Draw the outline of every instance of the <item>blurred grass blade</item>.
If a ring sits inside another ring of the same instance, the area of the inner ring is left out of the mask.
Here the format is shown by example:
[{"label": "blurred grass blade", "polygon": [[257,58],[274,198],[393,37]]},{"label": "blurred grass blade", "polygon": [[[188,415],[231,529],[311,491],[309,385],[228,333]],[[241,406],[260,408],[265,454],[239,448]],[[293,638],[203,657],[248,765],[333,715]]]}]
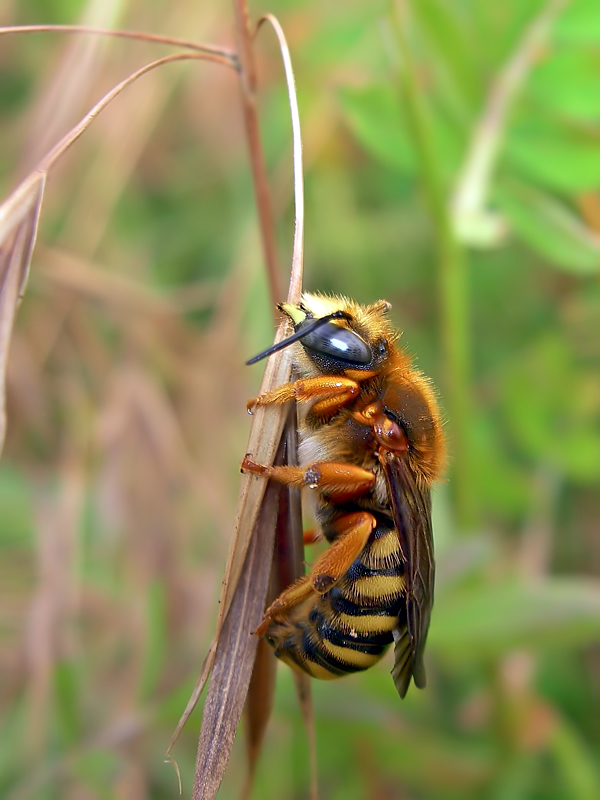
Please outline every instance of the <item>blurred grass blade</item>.
[{"label": "blurred grass blade", "polygon": [[555,726],[550,742],[550,746],[562,776],[565,795],[572,800],[596,800],[600,795],[600,776],[597,763],[597,759],[580,734],[568,720],[562,717]]},{"label": "blurred grass blade", "polygon": [[562,648],[600,641],[600,582],[592,580],[574,580],[553,577],[527,583],[515,581],[492,585],[479,585],[443,597],[437,605],[428,640],[430,648],[455,660],[497,658],[508,651],[519,648],[552,646]]},{"label": "blurred grass blade", "polygon": [[468,16],[458,4],[447,3],[442,0],[422,0],[413,4],[413,11],[421,29],[430,43],[429,50],[430,58],[439,62],[440,73],[444,78],[444,89],[460,100],[462,108],[474,106],[479,98],[481,77],[475,66],[473,37],[470,29]]},{"label": "blurred grass blade", "polygon": [[312,698],[312,686],[310,678],[307,674],[293,671],[293,673],[299,705],[307,735],[309,754],[310,778],[310,796],[311,800],[318,800],[319,795],[318,788],[317,752],[316,741],[314,713]]},{"label": "blurred grass blade", "polygon": [[600,160],[598,156],[600,136],[595,126],[566,120],[558,125],[554,115],[536,109],[534,114],[522,113],[512,127],[510,136],[506,141],[505,161],[514,172],[529,181],[544,187],[567,195],[596,190],[600,180]]},{"label": "blurred grass blade", "polygon": [[5,380],[10,340],[18,305],[27,279],[31,257],[36,237],[45,181],[45,176],[40,173],[33,173],[0,207],[0,455],[2,450],[6,431]]}]

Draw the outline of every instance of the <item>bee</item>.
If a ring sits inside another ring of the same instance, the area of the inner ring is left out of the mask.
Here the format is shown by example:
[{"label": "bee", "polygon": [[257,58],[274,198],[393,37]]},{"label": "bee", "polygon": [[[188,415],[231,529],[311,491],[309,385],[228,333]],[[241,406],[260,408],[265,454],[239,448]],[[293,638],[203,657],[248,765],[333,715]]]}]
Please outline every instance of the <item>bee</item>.
[{"label": "bee", "polygon": [[431,518],[431,487],[443,471],[445,444],[439,408],[430,381],[412,366],[410,357],[397,345],[398,336],[386,314],[392,306],[384,300],[365,307],[343,297],[304,293],[298,305],[281,304],[279,308],[293,321],[294,334],[247,362],[251,364],[284,347],[294,346],[293,364],[296,380],[250,400],[247,409],[296,401],[299,419],[298,466],[270,466],[254,463],[249,453],[242,462],[242,470],[292,487],[309,488],[314,496],[319,530],[330,546],[316,559],[308,573],[286,588],[267,609],[256,633],[269,641],[277,657],[292,667],[319,679],[332,679],[369,668],[381,658],[394,641],[393,679],[400,697],[404,697],[412,679],[418,688],[425,687],[424,650],[432,607],[435,570]]}]

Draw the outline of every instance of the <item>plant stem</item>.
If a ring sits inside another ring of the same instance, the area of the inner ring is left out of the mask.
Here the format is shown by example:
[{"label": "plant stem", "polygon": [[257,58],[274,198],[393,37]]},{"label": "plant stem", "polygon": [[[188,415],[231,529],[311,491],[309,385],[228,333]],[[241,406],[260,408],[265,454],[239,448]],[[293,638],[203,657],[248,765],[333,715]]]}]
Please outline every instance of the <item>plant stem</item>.
[{"label": "plant stem", "polygon": [[264,156],[261,143],[256,102],[256,72],[252,47],[252,36],[246,0],[234,0],[239,67],[239,73],[243,112],[246,130],[256,202],[273,310],[282,297],[281,273],[278,263],[273,212]]},{"label": "plant stem", "polygon": [[469,426],[471,417],[469,332],[468,327],[468,287],[466,254],[453,233],[440,168],[422,95],[418,86],[412,56],[404,32],[403,2],[396,2],[393,6],[391,18],[402,62],[399,77],[405,100],[408,121],[420,166],[427,203],[435,230],[439,261],[438,282],[438,295],[442,362],[444,366],[444,391],[449,419],[453,475],[453,485],[457,522],[463,528],[473,524],[473,512]]}]

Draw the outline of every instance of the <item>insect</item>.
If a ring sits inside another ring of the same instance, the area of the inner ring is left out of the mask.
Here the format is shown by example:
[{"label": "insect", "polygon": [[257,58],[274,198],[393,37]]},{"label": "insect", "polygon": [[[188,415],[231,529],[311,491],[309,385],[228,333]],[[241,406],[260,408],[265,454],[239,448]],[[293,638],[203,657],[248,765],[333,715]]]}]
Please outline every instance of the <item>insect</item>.
[{"label": "insect", "polygon": [[398,335],[386,315],[391,305],[383,300],[365,307],[343,297],[304,293],[298,306],[282,304],[278,307],[293,320],[294,334],[251,360],[250,364],[284,347],[293,346],[296,379],[250,401],[247,409],[296,401],[299,415],[299,466],[268,466],[254,463],[249,453],[242,462],[242,470],[295,487],[309,487],[316,502],[316,518],[329,547],[317,558],[307,574],[285,589],[266,611],[256,634],[264,636],[282,661],[317,678],[331,679],[368,668],[380,659],[394,641],[393,679],[399,695],[404,698],[412,678],[418,688],[426,686],[423,656],[433,600],[434,568],[430,490],[443,468],[445,447],[440,412],[429,380],[411,366],[410,358],[397,344]]}]

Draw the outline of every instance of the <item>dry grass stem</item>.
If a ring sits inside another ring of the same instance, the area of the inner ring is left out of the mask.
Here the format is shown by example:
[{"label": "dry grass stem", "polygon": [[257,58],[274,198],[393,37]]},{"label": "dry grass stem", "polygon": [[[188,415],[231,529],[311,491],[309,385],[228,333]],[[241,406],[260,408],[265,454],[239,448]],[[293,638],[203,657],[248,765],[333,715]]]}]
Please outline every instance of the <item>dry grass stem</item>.
[{"label": "dry grass stem", "polygon": [[281,272],[277,250],[272,202],[265,161],[261,140],[256,99],[257,83],[250,25],[246,0],[234,0],[241,97],[256,204],[267,273],[273,307],[281,298]]},{"label": "dry grass stem", "polygon": [[[146,65],[133,73],[114,87],[45,155],[37,166],[19,185],[0,207],[0,329],[0,452],[4,440],[6,423],[4,385],[9,344],[17,306],[26,281],[37,230],[46,175],[55,163],[84,132],[99,113],[127,87],[148,72],[170,62],[186,60],[210,60],[235,68],[235,63],[230,55],[225,55],[217,49],[218,53],[212,50],[191,54],[176,54],[159,59]],[[0,29],[0,33],[9,32],[14,29]]]},{"label": "dry grass stem", "polygon": [[54,164],[85,131],[92,121],[106,108],[108,104],[126,88],[147,73],[168,63],[190,60],[208,60],[231,67],[235,66],[230,59],[223,56],[211,53],[207,54],[173,54],[154,61],[137,70],[110,90],[54,147],[42,160],[37,168],[46,173]]},{"label": "dry grass stem", "polygon": [[221,57],[229,62],[231,66],[235,66],[236,60],[236,54],[227,48],[201,44],[192,41],[150,33],[122,30],[114,30],[76,25],[32,25],[24,26],[0,27],[0,35],[6,34],[29,33],[42,33],[46,32],[84,34],[129,39],[190,49],[209,56],[216,56]]},{"label": "dry grass stem", "polygon": [[[292,303],[297,301],[302,290],[301,286],[304,242],[304,194],[302,152],[302,142],[300,120],[294,76],[289,49],[282,27],[276,17],[271,14],[266,14],[257,22],[257,32],[264,22],[268,22],[273,28],[276,34],[280,48],[285,72],[292,127],[293,147],[294,188],[295,208],[295,226],[292,259],[292,280],[299,275],[300,285],[290,284],[288,302]],[[290,299],[291,295],[297,299]]]},{"label": "dry grass stem", "polygon": [[[265,604],[278,509],[284,493],[282,488],[244,474],[238,504],[238,515],[222,588],[216,632],[191,699],[180,721],[171,746],[194,706],[211,672],[212,676],[204,712],[194,779],[194,800],[214,797],[222,779],[248,689],[257,645],[250,633],[260,622]],[[274,272],[272,245],[274,238],[270,200],[258,134],[255,97],[256,83],[246,7],[241,3],[236,5],[240,54],[242,97],[264,247],[272,297],[278,300],[278,272]],[[288,302],[298,303],[302,285],[303,223],[303,198],[300,131],[291,63],[281,28],[275,18],[268,18],[276,30],[283,53],[293,118],[296,213],[293,255]],[[288,409],[276,408],[256,408],[247,450],[258,463],[273,464],[278,452],[283,459],[282,436]],[[284,350],[269,359],[260,391],[265,392],[289,380],[291,375],[291,354]],[[266,718],[262,717],[250,736],[252,754],[248,791]],[[268,698],[272,691],[268,677],[261,684],[262,698]],[[275,341],[285,337],[288,325],[285,321],[280,324]],[[241,647],[246,662],[239,660]],[[251,595],[246,596],[247,586],[252,586]]]},{"label": "dry grass stem", "polygon": [[45,175],[35,174],[22,184],[17,191],[0,206],[0,455],[4,443],[6,428],[5,381],[9,349],[16,312],[27,278],[31,257],[35,242],[45,182]]}]

